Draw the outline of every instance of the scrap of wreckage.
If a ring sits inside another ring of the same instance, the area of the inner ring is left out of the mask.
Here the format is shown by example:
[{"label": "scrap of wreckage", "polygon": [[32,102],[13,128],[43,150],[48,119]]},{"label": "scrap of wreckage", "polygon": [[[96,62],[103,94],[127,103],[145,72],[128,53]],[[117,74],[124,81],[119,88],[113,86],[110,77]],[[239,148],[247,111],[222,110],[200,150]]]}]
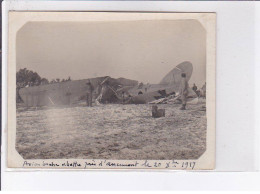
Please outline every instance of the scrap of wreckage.
[{"label": "scrap of wreckage", "polygon": [[[86,95],[86,84],[88,81],[94,86],[93,99],[97,104],[104,103],[104,104],[109,103],[138,104],[147,104],[174,103],[179,100],[178,92],[181,79],[181,73],[185,73],[188,82],[192,74],[193,68],[192,64],[189,62],[184,62],[179,64],[164,77],[159,84],[140,84],[136,81],[123,78],[114,79],[108,76],[65,82],[22,88],[19,90],[19,94],[26,106],[53,106],[74,104],[85,99]],[[188,88],[188,98],[191,103],[196,103],[198,100],[196,93],[190,88]]]}]

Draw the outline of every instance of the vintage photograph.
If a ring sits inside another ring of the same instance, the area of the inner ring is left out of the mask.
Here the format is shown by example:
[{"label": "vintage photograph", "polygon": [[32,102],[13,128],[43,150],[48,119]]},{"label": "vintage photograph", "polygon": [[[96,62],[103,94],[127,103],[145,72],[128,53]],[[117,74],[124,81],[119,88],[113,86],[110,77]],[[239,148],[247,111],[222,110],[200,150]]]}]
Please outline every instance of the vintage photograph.
[{"label": "vintage photograph", "polygon": [[[207,71],[215,65],[209,67],[211,57],[208,50],[215,42],[209,43],[208,35],[215,37],[215,31],[210,35],[212,30],[208,31],[209,23],[215,24],[215,15],[208,13],[210,17],[206,26],[199,18],[207,19],[207,13],[201,14],[181,14],[167,13],[163,14],[155,13],[128,13],[109,13],[84,13],[80,20],[74,19],[55,20],[55,14],[48,16],[46,20],[39,20],[44,14],[31,13],[25,22],[11,36],[15,37],[13,61],[16,74],[15,78],[16,90],[13,86],[15,97],[15,127],[13,137],[15,149],[22,159],[28,161],[38,160],[81,159],[116,160],[120,161],[133,160],[197,161],[206,151],[209,143],[208,135],[214,136],[215,126],[209,126],[208,102],[215,103],[213,96],[215,92],[214,84],[216,80],[210,80]],[[203,158],[212,166],[214,150],[210,150],[212,156]],[[102,14],[107,15],[107,19],[102,20]],[[208,79],[212,83],[208,87]],[[211,119],[215,120],[213,114]]]}]

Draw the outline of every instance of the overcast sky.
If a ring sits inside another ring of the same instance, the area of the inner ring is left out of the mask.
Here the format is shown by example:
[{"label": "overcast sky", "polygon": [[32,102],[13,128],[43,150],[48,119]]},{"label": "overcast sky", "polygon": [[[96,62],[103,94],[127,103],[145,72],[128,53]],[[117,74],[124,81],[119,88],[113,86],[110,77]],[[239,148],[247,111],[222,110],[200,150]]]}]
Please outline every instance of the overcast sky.
[{"label": "overcast sky", "polygon": [[17,71],[21,68],[26,68],[37,72],[41,77],[45,77],[50,80],[54,78],[66,78],[70,75],[73,80],[90,78],[94,77],[107,75],[115,78],[122,77],[144,82],[147,83],[159,83],[164,76],[177,65],[184,61],[190,61],[193,65],[193,74],[189,83],[191,84],[196,83],[201,87],[205,81],[206,73],[206,33],[200,23],[195,20],[165,20],[163,21],[137,21],[115,22],[38,22],[28,23],[21,28],[17,34]]}]

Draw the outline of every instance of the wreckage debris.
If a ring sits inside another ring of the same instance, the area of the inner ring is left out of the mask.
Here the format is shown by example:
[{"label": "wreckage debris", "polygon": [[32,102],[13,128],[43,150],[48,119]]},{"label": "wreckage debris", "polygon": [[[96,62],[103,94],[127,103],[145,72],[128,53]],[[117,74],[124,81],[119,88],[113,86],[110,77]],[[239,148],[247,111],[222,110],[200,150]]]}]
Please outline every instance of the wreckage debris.
[{"label": "wreckage debris", "polygon": [[[175,93],[179,87],[181,79],[181,74],[185,72],[187,81],[189,80],[192,74],[193,68],[192,64],[186,61],[178,65],[165,76],[159,84],[148,84],[138,83],[138,81],[122,78],[115,79],[108,76],[103,77],[99,77],[81,80],[76,80],[72,81],[32,87],[26,88],[21,88],[18,92],[22,100],[28,107],[51,106],[69,105],[76,104],[83,100],[87,98],[86,90],[87,92],[86,83],[88,80],[93,85],[92,98],[96,105],[111,103],[128,104],[176,104],[180,102],[180,96]],[[191,104],[195,104],[199,101],[196,99],[197,95],[191,88],[188,88],[188,94],[187,98],[191,98],[195,100],[188,100]]]},{"label": "wreckage debris", "polygon": [[165,117],[165,109],[157,109],[159,108],[155,105],[153,105],[152,108],[152,117],[155,118]]},{"label": "wreckage debris", "polygon": [[155,100],[151,102],[148,103],[150,104],[172,104],[178,100],[180,96],[178,95],[179,96],[171,95],[170,96],[163,98],[161,98],[157,100]]},{"label": "wreckage debris", "polygon": [[[179,104],[180,102],[180,95],[174,96],[176,95],[170,95],[170,96],[163,98],[161,98],[157,100],[155,100],[151,102],[148,103],[150,104]],[[197,97],[195,98],[188,98],[188,100],[187,104],[198,104],[199,100],[199,98]]]}]

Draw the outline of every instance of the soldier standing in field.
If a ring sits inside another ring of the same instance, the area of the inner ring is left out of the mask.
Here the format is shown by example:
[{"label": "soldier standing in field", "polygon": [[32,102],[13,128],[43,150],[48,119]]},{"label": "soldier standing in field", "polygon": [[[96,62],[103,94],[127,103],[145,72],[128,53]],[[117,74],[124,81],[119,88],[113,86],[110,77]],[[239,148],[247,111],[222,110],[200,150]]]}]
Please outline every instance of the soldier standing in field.
[{"label": "soldier standing in field", "polygon": [[186,79],[186,74],[184,73],[181,74],[180,90],[180,94],[182,103],[182,108],[181,106],[180,110],[185,110],[186,108],[186,100],[188,93],[188,83]]},{"label": "soldier standing in field", "polygon": [[194,82],[192,89],[196,94],[198,88],[197,87]]},{"label": "soldier standing in field", "polygon": [[88,79],[88,82],[86,84],[87,87],[86,92],[86,102],[87,106],[92,107],[92,95],[94,88],[90,81]]}]

